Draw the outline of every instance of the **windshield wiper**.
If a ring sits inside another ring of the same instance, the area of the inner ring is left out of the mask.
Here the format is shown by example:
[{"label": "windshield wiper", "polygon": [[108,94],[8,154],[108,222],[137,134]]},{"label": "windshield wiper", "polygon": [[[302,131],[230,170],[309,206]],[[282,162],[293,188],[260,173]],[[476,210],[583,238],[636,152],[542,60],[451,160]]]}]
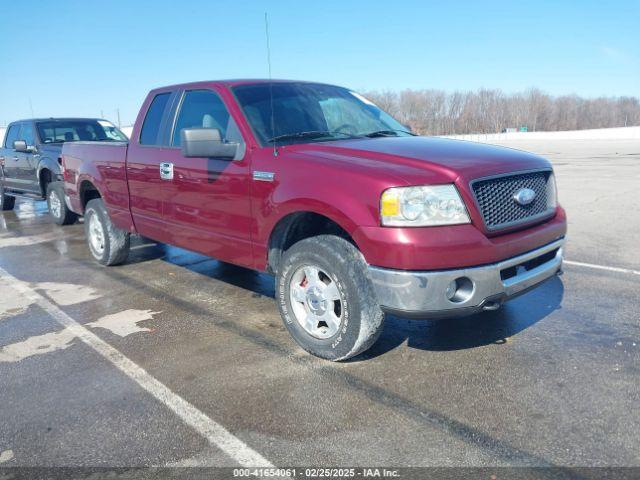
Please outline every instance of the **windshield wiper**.
[{"label": "windshield wiper", "polygon": [[418,136],[414,133],[409,131],[404,130],[390,129],[380,130],[365,134],[363,135],[370,138],[379,137],[399,136],[398,133],[404,133],[413,136]]},{"label": "windshield wiper", "polygon": [[315,130],[313,131],[308,131],[289,133],[276,136],[271,138],[266,141],[270,143],[275,142],[280,140],[299,139],[310,139],[323,137],[328,136],[333,137],[336,135],[340,135],[344,136],[348,138],[359,138],[358,136],[342,132],[334,131]]}]

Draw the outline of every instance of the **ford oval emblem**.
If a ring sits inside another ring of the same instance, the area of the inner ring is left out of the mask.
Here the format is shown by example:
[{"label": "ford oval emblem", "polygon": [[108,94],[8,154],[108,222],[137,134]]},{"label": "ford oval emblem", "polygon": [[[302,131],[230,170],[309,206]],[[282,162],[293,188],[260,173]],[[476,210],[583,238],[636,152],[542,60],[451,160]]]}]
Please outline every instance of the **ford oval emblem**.
[{"label": "ford oval emblem", "polygon": [[519,204],[523,206],[529,205],[534,201],[536,197],[536,193],[534,190],[527,188],[523,188],[514,193],[513,199]]}]

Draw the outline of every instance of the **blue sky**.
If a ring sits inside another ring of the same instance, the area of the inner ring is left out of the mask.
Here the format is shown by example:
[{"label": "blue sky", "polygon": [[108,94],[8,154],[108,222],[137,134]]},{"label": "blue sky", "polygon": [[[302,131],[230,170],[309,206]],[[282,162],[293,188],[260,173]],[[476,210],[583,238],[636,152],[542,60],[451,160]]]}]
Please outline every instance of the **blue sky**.
[{"label": "blue sky", "polygon": [[209,79],[267,76],[263,12],[270,14],[273,77],[323,81],[359,90],[419,88],[459,89],[498,88],[510,93],[534,86],[553,94],[576,93],[585,96],[640,95],[640,0],[614,1],[404,1],[239,1],[110,1],[100,2],[68,0],[46,1],[20,0],[3,4],[2,40],[0,44],[0,125],[20,117],[44,116],[103,116],[115,120],[118,107],[123,125],[132,123],[148,89],[166,84]]}]

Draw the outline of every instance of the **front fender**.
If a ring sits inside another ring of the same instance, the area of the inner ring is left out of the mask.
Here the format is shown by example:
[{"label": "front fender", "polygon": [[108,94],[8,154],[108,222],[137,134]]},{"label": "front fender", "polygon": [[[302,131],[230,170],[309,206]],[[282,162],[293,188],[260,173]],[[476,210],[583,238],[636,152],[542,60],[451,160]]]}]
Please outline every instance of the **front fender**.
[{"label": "front fender", "polygon": [[62,180],[62,167],[59,162],[57,158],[49,157],[42,157],[38,165],[38,179],[43,170],[50,170],[52,174],[54,179],[58,180]]}]

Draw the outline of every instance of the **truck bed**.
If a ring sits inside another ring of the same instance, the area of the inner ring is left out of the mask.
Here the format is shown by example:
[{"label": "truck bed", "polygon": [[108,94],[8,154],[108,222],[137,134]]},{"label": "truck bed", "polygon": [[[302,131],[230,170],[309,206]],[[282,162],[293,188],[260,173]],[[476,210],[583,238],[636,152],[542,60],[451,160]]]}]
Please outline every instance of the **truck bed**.
[{"label": "truck bed", "polygon": [[64,173],[65,194],[68,195],[70,208],[81,216],[84,212],[86,190],[93,184],[103,199],[114,224],[120,228],[131,230],[133,225],[129,208],[129,193],[127,184],[126,159],[128,142],[74,142],[64,144],[62,151],[62,157]]}]

